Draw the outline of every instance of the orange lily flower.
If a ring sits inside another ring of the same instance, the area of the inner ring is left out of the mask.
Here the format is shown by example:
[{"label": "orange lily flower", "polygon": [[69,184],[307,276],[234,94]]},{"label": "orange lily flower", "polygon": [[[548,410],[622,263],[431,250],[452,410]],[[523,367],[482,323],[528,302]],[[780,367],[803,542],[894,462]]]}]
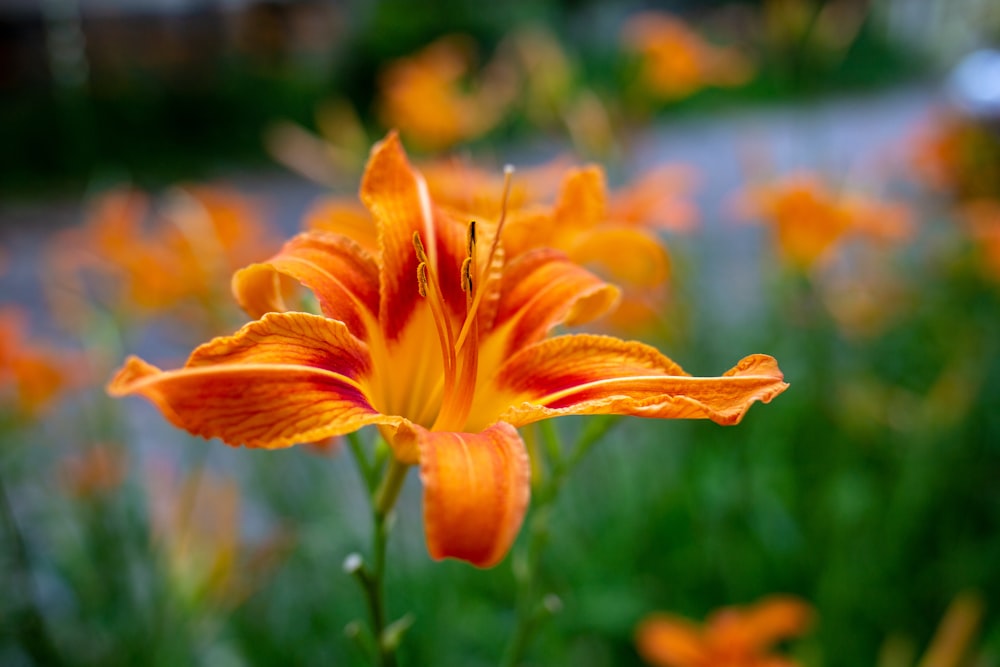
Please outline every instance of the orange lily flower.
[{"label": "orange lily flower", "polygon": [[752,189],[741,204],[743,216],[757,216],[774,226],[777,246],[787,262],[798,269],[808,269],[829,260],[839,246],[851,237],[865,237],[874,241],[893,242],[908,238],[912,231],[912,223],[909,209],[902,204],[880,201],[859,195],[845,195],[831,191],[823,181],[813,175],[795,175],[768,185]]},{"label": "orange lily flower", "polygon": [[[653,348],[604,336],[576,335],[546,338],[553,326],[591,321],[614,305],[618,291],[551,248],[538,249],[516,256],[506,255],[498,238],[500,222],[457,220],[435,205],[420,174],[410,166],[396,134],[374,146],[361,187],[361,196],[378,229],[376,255],[344,235],[318,232],[300,233],[269,261],[245,268],[234,276],[234,291],[242,306],[257,319],[234,334],[201,345],[180,370],[162,371],[133,356],[108,385],[112,396],[140,394],[154,402],[172,423],[195,434],[249,447],[278,448],[351,432],[368,425],[378,425],[399,463],[419,465],[424,491],[425,528],[429,552],[433,558],[455,557],[486,568],[504,558],[522,523],[530,493],[530,466],[525,446],[515,428],[543,419],[567,414],[619,414],[658,418],[709,418],[721,424],[736,424],[754,401],[769,401],[787,387],[773,357],[750,355],[720,378],[693,378]],[[324,315],[285,311],[280,282],[294,279],[313,291]]]},{"label": "orange lily flower", "polygon": [[[517,185],[510,187],[507,198],[502,202],[503,181],[486,170],[456,159],[434,160],[421,168],[434,203],[460,219],[492,219],[503,206],[511,219],[504,229],[504,250],[511,258],[534,248],[549,247],[564,251],[574,262],[590,266],[625,289],[619,306],[607,317],[609,328],[635,332],[655,320],[666,296],[666,284],[671,269],[668,255],[655,231],[689,231],[697,222],[697,211],[687,198],[695,183],[695,173],[682,165],[665,165],[655,168],[629,186],[608,193],[602,169],[596,165],[567,171],[567,161],[558,159],[520,172]],[[377,253],[377,228],[367,208],[355,201],[335,196],[321,199],[306,216],[306,229],[331,231],[349,236],[371,252]],[[555,206],[540,203],[558,190]],[[565,173],[560,189],[558,176]]]},{"label": "orange lily flower", "polygon": [[479,80],[463,85],[472,67],[473,44],[464,37],[453,35],[437,40],[417,53],[389,64],[380,77],[380,116],[387,127],[395,127],[415,143],[428,150],[440,150],[479,136],[489,131],[502,120],[516,93],[511,71],[498,60],[484,70]]},{"label": "orange lily flower", "polygon": [[665,100],[678,100],[689,96],[708,86],[737,86],[745,84],[752,77],[753,67],[747,58],[734,49],[715,46],[705,40],[680,19],[662,12],[649,11],[636,14],[627,21],[622,31],[622,41],[626,49],[640,56],[639,80],[646,90]]},{"label": "orange lily flower", "polygon": [[766,653],[771,645],[784,639],[804,633],[812,622],[812,610],[804,602],[789,596],[769,596],[748,607],[730,607],[721,609],[712,614],[702,628],[684,618],[668,614],[653,614],[641,623],[636,634],[637,650],[646,662],[657,667],[795,667],[798,663],[786,658]]}]

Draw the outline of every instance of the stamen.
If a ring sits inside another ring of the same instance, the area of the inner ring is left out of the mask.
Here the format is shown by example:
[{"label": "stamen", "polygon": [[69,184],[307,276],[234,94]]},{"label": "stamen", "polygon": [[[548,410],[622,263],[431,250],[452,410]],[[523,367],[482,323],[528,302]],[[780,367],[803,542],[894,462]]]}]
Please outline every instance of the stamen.
[{"label": "stamen", "polygon": [[444,390],[446,396],[453,389],[457,362],[453,334],[444,304],[439,282],[432,266],[429,262],[419,232],[414,232],[413,243],[416,255],[419,263],[417,268],[418,290],[421,296],[426,298],[434,320],[439,339],[444,368],[445,385]]},{"label": "stamen", "polygon": [[419,232],[415,231],[412,238],[412,242],[414,246],[417,258],[420,263],[427,263],[427,255],[420,236]]},{"label": "stamen", "polygon": [[[506,217],[512,182],[512,178],[515,168],[509,164],[504,166],[504,180],[500,216],[483,271],[484,275],[476,275],[476,283],[485,286],[489,277],[488,273],[493,265],[500,240],[502,230]],[[467,314],[456,343],[456,353],[460,352],[469,335],[471,325],[475,318],[485,290],[480,289],[475,293],[474,298],[467,308]],[[475,257],[475,244],[476,240],[475,227],[475,221],[470,223],[469,234],[469,257]]]}]

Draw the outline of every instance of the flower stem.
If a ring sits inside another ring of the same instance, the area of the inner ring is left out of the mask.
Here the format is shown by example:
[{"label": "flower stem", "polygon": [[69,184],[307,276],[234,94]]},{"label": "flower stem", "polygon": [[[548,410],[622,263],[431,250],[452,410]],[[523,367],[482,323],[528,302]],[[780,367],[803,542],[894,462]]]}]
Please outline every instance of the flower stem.
[{"label": "flower stem", "polygon": [[396,667],[396,650],[402,633],[410,622],[407,617],[393,624],[388,624],[384,597],[384,582],[386,566],[386,550],[392,522],[392,512],[404,483],[409,466],[391,457],[381,481],[372,493],[373,527],[371,568],[367,567],[358,555],[352,554],[345,562],[345,570],[354,575],[361,585],[368,607],[375,647],[373,662],[379,667]]}]

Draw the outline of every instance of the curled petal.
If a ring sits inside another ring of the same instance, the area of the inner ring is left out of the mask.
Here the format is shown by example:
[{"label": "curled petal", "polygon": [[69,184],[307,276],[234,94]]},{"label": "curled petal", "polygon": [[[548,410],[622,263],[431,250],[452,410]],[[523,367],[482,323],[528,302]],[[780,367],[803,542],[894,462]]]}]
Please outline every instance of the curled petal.
[{"label": "curled petal", "polygon": [[371,405],[365,388],[371,362],[366,345],[350,334],[342,323],[303,313],[273,313],[245,326],[235,335],[212,340],[194,351],[184,368],[166,372],[132,356],[107,387],[111,396],[142,395],[154,403],[174,425],[205,438],[218,437],[228,444],[265,448],[280,448],[351,432],[369,424],[398,425],[403,419],[380,414]]},{"label": "curled petal", "polygon": [[479,433],[435,432],[416,427],[420,458],[420,473],[424,488],[424,512],[428,549],[433,559],[457,558],[483,568],[493,567],[505,557],[520,528],[528,505],[530,493],[530,462],[523,442],[513,426],[500,422]]},{"label": "curled petal", "polygon": [[237,272],[233,277],[232,288],[237,301],[253,317],[261,317],[266,313],[290,310],[285,303],[282,277],[292,278],[313,291],[323,312],[327,317],[344,322],[352,333],[364,339],[368,339],[368,328],[374,324],[378,309],[378,268],[373,258],[355,242],[342,235],[316,231],[300,234],[285,244],[281,251],[267,261],[251,265]]},{"label": "curled petal", "polygon": [[497,400],[510,407],[500,412],[500,419],[519,426],[546,418],[566,414],[618,414],[657,418],[707,418],[724,425],[738,423],[754,401],[768,402],[787,388],[777,362],[768,355],[750,355],[720,377],[691,377],[675,363],[650,346],[605,336],[575,335],[545,340],[518,353],[503,365],[496,380]]},{"label": "curled petal", "polygon": [[508,327],[505,351],[509,354],[542,339],[554,327],[560,324],[573,325],[589,322],[603,315],[616,305],[619,297],[618,289],[569,260],[562,252],[550,249],[537,249],[514,258],[505,271],[495,328]]}]

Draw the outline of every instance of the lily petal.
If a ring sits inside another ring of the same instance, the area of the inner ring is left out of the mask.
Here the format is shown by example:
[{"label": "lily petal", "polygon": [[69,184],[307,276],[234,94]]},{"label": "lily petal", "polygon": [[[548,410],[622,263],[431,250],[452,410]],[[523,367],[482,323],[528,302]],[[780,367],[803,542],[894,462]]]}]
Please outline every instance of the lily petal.
[{"label": "lily petal", "polygon": [[650,234],[642,230],[628,227],[608,227],[594,230],[582,236],[569,253],[572,259],[582,265],[599,267],[599,272],[618,284],[631,287],[652,287],[660,285],[666,281],[670,273],[670,259],[661,242]]},{"label": "lily petal", "polygon": [[304,313],[272,313],[245,326],[233,336],[217,338],[195,349],[184,368],[165,372],[136,357],[131,357],[107,387],[113,397],[138,394],[152,401],[174,425],[205,438],[218,437],[228,444],[265,448],[280,448],[348,433],[370,424],[398,426],[404,419],[381,414],[373,408],[366,394],[366,381],[371,364],[367,346],[351,334],[343,323]]},{"label": "lily petal", "polygon": [[496,327],[506,326],[510,328],[505,346],[505,356],[543,338],[554,327],[560,324],[573,325],[589,322],[605,314],[616,305],[619,297],[619,290],[571,261],[560,251],[541,247],[518,256],[506,266],[501,288],[500,309],[496,318]]},{"label": "lily petal", "polygon": [[606,217],[607,199],[607,189],[603,171],[598,165],[590,165],[569,171],[564,181],[554,211],[555,224],[563,229],[571,230],[575,233],[596,227]]},{"label": "lily petal", "polygon": [[381,295],[379,316],[386,339],[392,341],[399,339],[419,300],[417,273],[418,261],[414,246],[414,234],[418,234],[439,279],[442,296],[451,309],[453,318],[460,322],[465,313],[465,298],[461,285],[461,267],[466,255],[466,231],[435,209],[422,176],[410,165],[397,134],[391,133],[374,147],[361,186],[361,198],[372,214],[378,231]]},{"label": "lily petal", "polygon": [[304,227],[310,230],[332,232],[346,236],[357,242],[375,257],[378,251],[376,227],[370,213],[359,200],[352,197],[331,196],[318,200],[305,215]]},{"label": "lily petal", "polygon": [[803,634],[812,623],[814,614],[810,606],[796,597],[785,595],[771,595],[757,602],[745,612],[745,622],[752,634],[752,647],[758,650],[763,650],[780,641]]},{"label": "lily petal", "polygon": [[313,291],[323,312],[327,317],[344,322],[352,333],[365,340],[370,338],[368,329],[376,322],[379,298],[378,291],[378,268],[372,256],[358,244],[345,236],[326,232],[313,231],[301,234],[288,241],[275,256],[264,262],[251,265],[236,272],[232,281],[233,292],[241,307],[252,317],[258,318],[269,312],[283,312],[289,309],[285,303],[282,277],[292,278]]},{"label": "lily petal", "polygon": [[521,526],[530,498],[530,464],[524,444],[516,430],[508,424],[500,422],[479,433],[433,432],[416,426],[420,456],[420,473],[424,488],[424,515],[428,550],[434,559],[457,558],[483,568],[493,567],[505,557]]},{"label": "lily petal", "polygon": [[573,335],[544,340],[511,357],[501,368],[496,379],[497,396],[492,399],[510,406],[498,418],[519,426],[550,417],[569,414],[618,414],[657,418],[707,418],[724,425],[738,423],[754,401],[768,402],[787,388],[777,362],[768,355],[750,355],[720,377],[691,377],[674,362],[649,345],[596,335]]}]

